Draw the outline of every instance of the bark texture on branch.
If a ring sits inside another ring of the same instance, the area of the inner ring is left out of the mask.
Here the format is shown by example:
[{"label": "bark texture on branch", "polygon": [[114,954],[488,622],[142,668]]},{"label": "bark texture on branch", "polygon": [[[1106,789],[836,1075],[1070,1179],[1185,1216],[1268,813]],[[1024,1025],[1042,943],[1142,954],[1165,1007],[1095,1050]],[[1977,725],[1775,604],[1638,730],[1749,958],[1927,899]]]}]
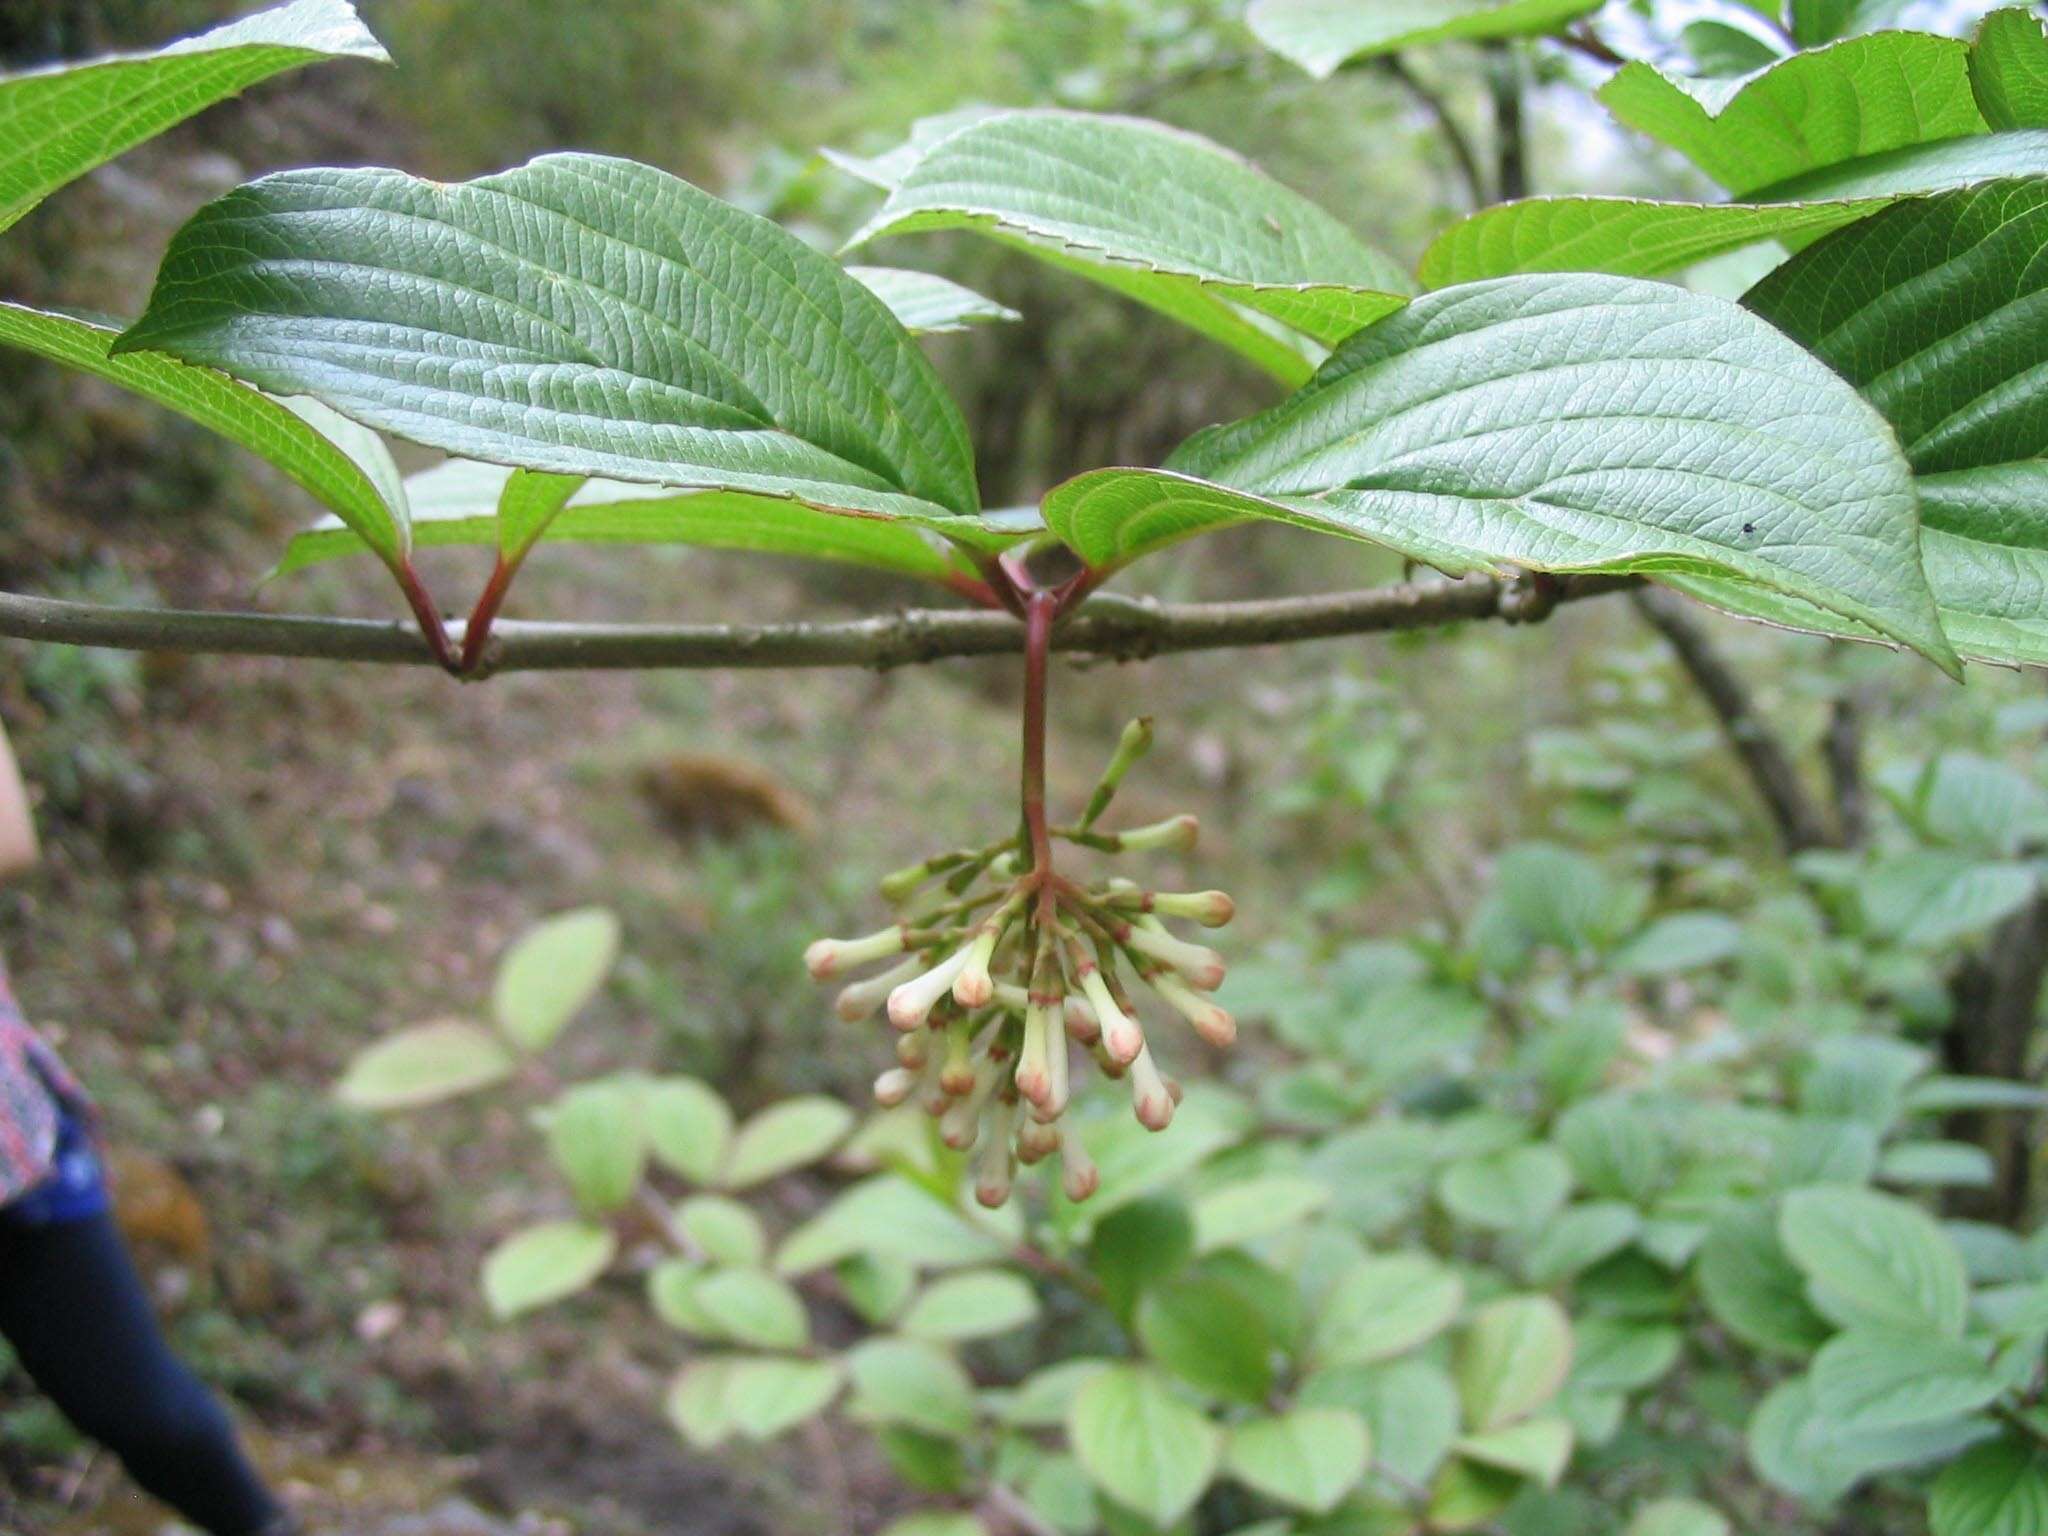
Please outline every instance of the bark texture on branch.
[{"label": "bark texture on branch", "polygon": [[[1005,612],[962,610],[908,610],[887,616],[834,622],[800,621],[766,625],[634,625],[498,621],[475,674],[545,670],[863,667],[885,669],[958,657],[1010,654],[1023,650],[1023,625]],[[1525,583],[1470,579],[1416,582],[1330,595],[1233,602],[1166,604],[1098,593],[1060,623],[1052,638],[1053,650],[1122,661],[1178,652],[1295,642],[1489,619],[1521,620],[1549,610],[1530,608]],[[0,592],[0,637],[143,651],[255,655],[387,664],[440,665],[418,629],[405,622],[126,608]],[[1545,583],[1560,603],[1636,586],[1634,577],[1573,577]],[[462,625],[449,626],[452,643],[460,650]]]},{"label": "bark texture on branch", "polygon": [[1645,588],[1634,595],[1637,610],[1665,638],[1710,707],[1766,807],[1787,854],[1838,844],[1837,836],[1799,774],[1785,746],[1757,706],[1747,684],[1722,655],[1682,599],[1667,591]]},{"label": "bark texture on branch", "polygon": [[[2048,896],[2042,896],[1998,925],[1985,951],[1967,956],[1950,982],[1954,1013],[1943,1039],[1944,1066],[1953,1073],[2023,1083],[2032,1082],[2030,1054],[2038,1019],[2044,978],[2048,978]],[[2039,1118],[2014,1109],[1956,1111],[1946,1118],[1944,1135],[1981,1146],[1993,1162],[1993,1180],[1987,1188],[1953,1190],[1945,1203],[1952,1214],[2012,1225],[2030,1214],[2033,1135]]]}]

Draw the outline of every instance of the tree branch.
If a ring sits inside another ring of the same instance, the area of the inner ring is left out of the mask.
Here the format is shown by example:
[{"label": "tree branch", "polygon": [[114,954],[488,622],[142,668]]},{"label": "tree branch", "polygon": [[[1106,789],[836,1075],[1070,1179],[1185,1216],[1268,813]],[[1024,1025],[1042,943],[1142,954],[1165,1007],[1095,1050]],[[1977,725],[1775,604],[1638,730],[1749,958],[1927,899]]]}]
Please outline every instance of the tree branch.
[{"label": "tree branch", "polygon": [[[1941,1040],[1945,1067],[1955,1073],[2026,1083],[2033,1081],[2031,1049],[2035,1037],[2044,978],[2048,978],[2048,896],[2041,896],[1996,926],[1984,951],[1967,955],[1949,983],[1954,1012]],[[2015,1224],[2031,1209],[2031,1174],[2038,1117],[2013,1110],[1962,1110],[1945,1117],[1944,1135],[1980,1145],[1993,1160],[1993,1180],[1987,1188],[1951,1190],[1943,1205],[1951,1214]]]},{"label": "tree branch", "polygon": [[1747,686],[1675,594],[1648,588],[1633,595],[1638,612],[1665,638],[1712,709],[1767,808],[1787,854],[1833,845],[1838,841],[1793,764],[1790,755],[1757,706]]},{"label": "tree branch", "polygon": [[1524,72],[1522,58],[1511,42],[1488,43],[1489,63],[1488,75],[1494,114],[1497,198],[1504,202],[1525,198],[1529,191],[1526,124],[1524,106]]},{"label": "tree branch", "polygon": [[[959,657],[1011,654],[1022,650],[1025,627],[1009,614],[967,610],[910,610],[883,617],[824,623],[803,621],[766,625],[634,625],[499,621],[474,676],[506,671],[858,667],[882,669]],[[1059,624],[1052,638],[1053,650],[1122,661],[1178,652],[1286,643],[1489,619],[1519,620],[1549,611],[1528,601],[1526,583],[1469,578],[1403,584],[1330,595],[1233,602],[1164,604],[1099,592]],[[388,664],[439,665],[419,630],[404,622],[116,607],[0,592],[0,637],[142,651],[251,655]],[[1544,580],[1561,602],[1637,586],[1637,577],[1587,576]],[[459,650],[464,626],[453,624],[450,636]]]}]

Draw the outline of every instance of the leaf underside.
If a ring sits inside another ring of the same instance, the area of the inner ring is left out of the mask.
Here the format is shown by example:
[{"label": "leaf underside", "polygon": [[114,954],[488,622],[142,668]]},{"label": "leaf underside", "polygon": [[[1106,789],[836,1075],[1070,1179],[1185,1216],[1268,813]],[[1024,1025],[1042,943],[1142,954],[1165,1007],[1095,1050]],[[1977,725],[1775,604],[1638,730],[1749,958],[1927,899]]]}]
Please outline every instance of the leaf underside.
[{"label": "leaf underside", "polygon": [[388,56],[344,0],[297,0],[149,53],[118,55],[0,78],[0,230],[6,229],[61,186],[206,108],[276,74],[327,58],[352,57],[388,63]]},{"label": "leaf underside", "polygon": [[1597,0],[1376,0],[1368,5],[1352,0],[1256,0],[1246,11],[1246,23],[1261,43],[1318,78],[1327,78],[1346,63],[1408,47],[1453,40],[1478,40],[1553,32],[1575,17],[1597,8]]},{"label": "leaf underside", "polygon": [[205,208],[174,238],[146,313],[115,350],[157,349],[229,372],[274,393],[311,395],[356,420],[456,455],[546,471],[782,497],[833,510],[939,526],[977,513],[971,454],[958,412],[915,343],[871,290],[787,232],[647,165],[568,153],[452,187],[382,169],[292,171],[244,186]]},{"label": "leaf underside", "polygon": [[1362,243],[1327,212],[1205,138],[1140,119],[1055,110],[1027,110],[982,116],[935,138],[905,164],[884,206],[849,243],[859,245],[890,234],[957,228],[978,230],[1133,298],[1235,349],[1283,379],[1300,383],[1313,369],[1312,347],[1328,347],[1402,304],[1413,285],[1392,259]]},{"label": "leaf underside", "polygon": [[1194,437],[1159,470],[1102,470],[1055,487],[1043,506],[1048,527],[1094,564],[1117,565],[1174,539],[1247,518],[1265,518],[1375,542],[1451,573],[1529,570],[1716,575],[1799,595],[1920,650],[1946,669],[1955,666],[1918,569],[1914,494],[1907,468],[1882,420],[1813,357],[1734,305],[1641,280],[1588,275],[1507,278],[1431,294],[1344,345],[1306,389],[1264,414]]},{"label": "leaf underside", "polygon": [[1700,203],[1597,196],[1543,197],[1505,204],[1476,213],[1445,230],[1428,248],[1419,267],[1424,284],[1434,287],[1520,272],[1577,270],[1647,276],[1665,273],[1769,239],[1797,246],[1882,211],[1909,196],[1943,191],[2001,178],[2048,173],[2048,132],[2030,130],[1968,137],[1896,149],[1835,164],[1758,190],[1750,203]]},{"label": "leaf underside", "polygon": [[1020,321],[1020,314],[943,276],[909,269],[855,265],[846,267],[847,272],[878,295],[901,324],[914,335],[959,333],[981,324]]}]

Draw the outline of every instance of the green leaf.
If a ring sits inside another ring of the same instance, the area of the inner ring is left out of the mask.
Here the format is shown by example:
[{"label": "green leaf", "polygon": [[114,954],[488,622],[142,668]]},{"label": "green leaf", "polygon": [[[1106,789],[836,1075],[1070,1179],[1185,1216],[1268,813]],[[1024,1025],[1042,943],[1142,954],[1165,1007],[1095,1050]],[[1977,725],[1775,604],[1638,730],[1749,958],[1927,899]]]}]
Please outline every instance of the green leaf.
[{"label": "green leaf", "polygon": [[616,1254],[617,1242],[609,1230],[587,1222],[555,1221],[531,1226],[498,1243],[484,1260],[482,1278],[483,1294],[493,1315],[502,1321],[568,1297],[586,1289],[604,1272]]},{"label": "green leaf", "polygon": [[506,479],[495,516],[500,561],[509,568],[517,568],[536,543],[542,539],[569,499],[585,483],[581,477],[516,470]]},{"label": "green leaf", "polygon": [[[541,542],[611,545],[671,544],[847,563],[942,582],[956,569],[930,534],[910,525],[825,513],[793,501],[734,492],[686,491],[607,480],[584,480],[541,533]],[[412,539],[420,547],[496,547],[500,540],[499,499],[514,471],[502,466],[455,459],[409,478]],[[329,516],[292,536],[274,574],[288,575],[320,563],[367,553],[369,546],[338,518]],[[1014,535],[954,529],[957,541],[994,550],[1014,541]]]},{"label": "green leaf", "polygon": [[1040,1309],[1036,1293],[1022,1277],[1000,1270],[967,1271],[936,1281],[914,1301],[899,1325],[906,1335],[938,1341],[954,1341],[987,1337],[1015,1330],[1037,1319]]},{"label": "green leaf", "polygon": [[863,1253],[927,1268],[993,1263],[1008,1255],[1000,1233],[987,1231],[933,1192],[892,1173],[867,1178],[836,1197],[824,1210],[786,1237],[776,1255],[777,1270],[794,1277]]},{"label": "green leaf", "polygon": [[1623,974],[1641,976],[1666,976],[1715,965],[1734,956],[1741,942],[1741,926],[1723,913],[1701,911],[1665,914],[1635,935],[1612,959],[1612,966]]},{"label": "green leaf", "polygon": [[1886,1149],[1877,1169],[1879,1178],[1891,1184],[1919,1187],[1990,1187],[1995,1179],[1995,1166],[1985,1149],[1970,1143],[1928,1141],[1902,1143]]},{"label": "green leaf", "polygon": [[[1176,537],[1255,515],[1380,544],[1447,571],[1713,571],[1795,594],[1876,627],[1954,669],[1917,561],[1917,505],[1910,475],[1883,420],[1811,355],[1736,306],[1663,285],[1595,275],[1506,279],[1429,295],[1346,343],[1303,390],[1270,411],[1190,439],[1161,471],[1103,470],[1055,486],[1043,505],[1047,526],[1093,564],[1115,564]],[[1791,395],[1807,408],[1788,414],[1776,404]]]},{"label": "green leaf", "polygon": [[1346,0],[1254,0],[1244,18],[1257,40],[1319,79],[1328,78],[1346,63],[1411,47],[1446,41],[1478,40],[1554,33],[1574,18],[1598,7],[1594,0],[1376,0],[1368,5]]},{"label": "green leaf", "polygon": [[1874,934],[1919,948],[1938,949],[1991,928],[2034,900],[2039,880],[2027,865],[1986,860],[1945,849],[1911,849],[1873,863],[1857,883],[1857,895]]},{"label": "green leaf", "polygon": [[1828,1326],[1807,1300],[1804,1278],[1779,1241],[1776,1222],[1767,1208],[1754,1204],[1729,1211],[1714,1223],[1701,1250],[1697,1274],[1708,1313],[1740,1340],[1760,1350],[1804,1359],[1828,1336]]},{"label": "green leaf", "polygon": [[1120,1319],[1132,1319],[1141,1291],[1181,1270],[1196,1252],[1193,1219],[1185,1203],[1172,1196],[1156,1196],[1138,1200],[1099,1221],[1089,1244],[1089,1268],[1103,1287],[1105,1302]]},{"label": "green leaf", "polygon": [[345,0],[295,0],[148,53],[115,55],[0,78],[0,230],[5,230],[56,189],[191,116],[274,75],[325,59],[351,57],[389,63],[388,56]]},{"label": "green leaf", "polygon": [[697,1285],[711,1272],[708,1265],[692,1260],[666,1259],[647,1272],[648,1303],[659,1319],[671,1328],[702,1338],[717,1338],[722,1331],[719,1323],[696,1302]]},{"label": "green leaf", "polygon": [[912,1297],[917,1287],[918,1273],[914,1266],[898,1258],[859,1253],[838,1261],[835,1272],[845,1298],[867,1323],[876,1328],[885,1327],[895,1319]]},{"label": "green leaf", "polygon": [[987,1527],[974,1515],[966,1513],[933,1511],[909,1515],[894,1521],[882,1531],[881,1536],[987,1536]]},{"label": "green leaf", "polygon": [[1548,1222],[1561,1208],[1571,1188],[1571,1169],[1564,1155],[1546,1144],[1530,1144],[1500,1152],[1453,1162],[1440,1174],[1435,1187],[1438,1200],[1452,1216],[1470,1226],[1488,1230],[1506,1231],[1532,1228]]},{"label": "green leaf", "polygon": [[1206,1253],[1250,1242],[1294,1227],[1323,1209],[1331,1201],[1330,1187],[1315,1180],[1289,1175],[1275,1175],[1225,1185],[1196,1199],[1193,1209],[1196,1252]]},{"label": "green leaf", "polygon": [[1457,1434],[1459,1410],[1456,1388],[1441,1367],[1424,1359],[1411,1357],[1373,1366],[1349,1366],[1317,1371],[1304,1382],[1297,1401],[1302,1407],[1327,1406],[1350,1408],[1367,1423],[1374,1462],[1410,1485],[1424,1485],[1433,1477]]},{"label": "green leaf", "polygon": [[386,1037],[354,1057],[335,1090],[341,1102],[361,1109],[382,1110],[418,1107],[490,1086],[509,1078],[517,1064],[501,1042],[486,1030],[465,1021],[447,1020],[411,1027]]},{"label": "green leaf", "polygon": [[1534,198],[1481,210],[1443,231],[1424,254],[1419,273],[1428,287],[1538,271],[1598,271],[1653,277],[1770,239],[1800,245],[1875,214],[1910,196],[2048,172],[2048,132],[2029,130],[1945,140],[1845,161],[1758,190],[1741,203],[1703,203],[1590,196]]},{"label": "green leaf", "polygon": [[1369,1363],[1402,1354],[1436,1336],[1456,1318],[1464,1300],[1464,1284],[1457,1272],[1425,1253],[1398,1253],[1367,1258],[1350,1267],[1333,1286],[1315,1323],[1310,1348],[1310,1356],[1321,1366]]},{"label": "green leaf", "polygon": [[2039,1443],[2009,1433],[1972,1449],[1943,1470],[1932,1488],[1929,1513],[1933,1536],[2027,1536],[2048,1528],[2048,1454]]},{"label": "green leaf", "polygon": [[714,1263],[751,1268],[760,1266],[766,1258],[767,1240],[759,1218],[746,1206],[722,1196],[706,1194],[688,1197],[675,1208],[676,1227]]},{"label": "green leaf", "polygon": [[1676,1497],[1654,1500],[1638,1508],[1623,1536],[1732,1536],[1732,1529],[1726,1517],[1711,1506],[1692,1499]]},{"label": "green leaf", "polygon": [[1250,163],[1199,136],[1140,119],[1031,109],[984,116],[933,139],[903,173],[881,210],[853,238],[853,246],[890,234],[953,228],[974,229],[1135,299],[1238,351],[1287,382],[1305,380],[1313,366],[1300,338],[1328,347],[1400,305],[1413,286],[1393,259],[1365,245],[1321,208],[1264,175]]},{"label": "green leaf", "polygon": [[800,1299],[787,1283],[763,1270],[728,1268],[711,1271],[696,1281],[690,1295],[695,1307],[715,1324],[722,1336],[756,1348],[797,1350],[809,1343],[809,1320]]},{"label": "green leaf", "polygon": [[1886,24],[1904,7],[1906,0],[1789,0],[1788,8],[1791,36],[1800,48],[1813,48],[1851,33]]},{"label": "green leaf", "polygon": [[1672,1137],[1654,1108],[1641,1099],[1618,1091],[1579,1101],[1558,1118],[1553,1135],[1570,1162],[1576,1179],[1594,1194],[1643,1206],[1654,1199],[1670,1178],[1673,1159]]},{"label": "green leaf", "polygon": [[1136,1333],[1147,1355],[1185,1382],[1210,1395],[1252,1403],[1264,1401],[1273,1386],[1273,1337],[1267,1321],[1237,1288],[1218,1278],[1190,1275],[1156,1284],[1143,1294],[1136,1313]]},{"label": "green leaf", "polygon": [[1191,1509],[1217,1472],[1224,1437],[1217,1427],[1176,1395],[1162,1376],[1144,1367],[1115,1366],[1093,1375],[1076,1396],[1068,1417],[1067,1438],[1077,1458],[1097,1486],[1112,1499],[1161,1527],[1171,1526]]},{"label": "green leaf", "polygon": [[1694,74],[1717,79],[1747,75],[1769,67],[1783,57],[1772,44],[1739,27],[1711,20],[1690,22],[1679,30],[1679,43],[1694,65]]},{"label": "green leaf", "polygon": [[1280,1415],[1243,1421],[1231,1427],[1225,1453],[1225,1470],[1232,1478],[1280,1503],[1315,1514],[1326,1514],[1365,1477],[1371,1455],[1368,1427],[1358,1415],[1342,1408],[1302,1408]]},{"label": "green leaf", "polygon": [[153,348],[236,375],[274,392],[311,395],[364,423],[457,455],[534,469],[786,497],[824,508],[938,524],[977,513],[970,451],[958,412],[915,343],[871,291],[792,235],[649,166],[603,157],[562,153],[477,181],[448,186],[378,169],[291,171],[250,184],[205,207],[174,237],[145,316],[115,344],[117,353]]},{"label": "green leaf", "polygon": [[2048,361],[2048,343],[2034,317],[2048,312],[2048,180],[2002,181],[1904,204],[1815,245],[1766,278],[1743,301],[1855,384],[1892,425],[1915,473],[1920,496],[1923,558],[1944,627],[1961,653],[1993,661],[2048,662],[2048,515],[2041,510],[2048,483],[2048,399],[2031,382]]},{"label": "green leaf", "polygon": [[1572,1327],[1562,1309],[1547,1296],[1525,1295],[1503,1297],[1479,1309],[1458,1336],[1454,1353],[1454,1375],[1467,1424],[1479,1431],[1498,1429],[1527,1416],[1554,1397],[1570,1369],[1573,1347]]},{"label": "green leaf", "polygon": [[1969,50],[1960,40],[1917,32],[1885,32],[1791,55],[1762,70],[1731,81],[1676,80],[1644,62],[1626,63],[1596,93],[1618,121],[1676,149],[1737,197],[1813,170],[1900,147],[1986,132],[1987,124],[1972,101],[1968,84]]},{"label": "green leaf", "polygon": [[1506,1509],[1527,1486],[1522,1476],[1457,1456],[1446,1460],[1431,1487],[1427,1510],[1427,1529],[1450,1532],[1482,1526]]},{"label": "green leaf", "polygon": [[855,1123],[853,1113],[841,1102],[815,1094],[783,1100],[766,1108],[745,1122],[731,1140],[720,1180],[723,1187],[736,1190],[751,1187],[822,1158],[842,1140]]},{"label": "green leaf", "polygon": [[1019,1384],[997,1412],[1004,1424],[1019,1428],[1055,1428],[1064,1424],[1075,1396],[1086,1382],[1113,1362],[1092,1358],[1077,1358],[1039,1369]]},{"label": "green leaf", "polygon": [[835,1361],[773,1358],[748,1358],[739,1362],[729,1382],[733,1423],[744,1437],[757,1442],[767,1441],[826,1410],[843,1382],[841,1366]]},{"label": "green leaf", "polygon": [[1572,1452],[1573,1436],[1571,1425],[1561,1418],[1528,1419],[1495,1431],[1460,1437],[1453,1446],[1458,1455],[1469,1460],[1535,1480],[1546,1487],[1554,1487],[1561,1478]]},{"label": "green leaf", "polygon": [[109,355],[116,329],[66,315],[0,302],[0,342],[103,379],[188,418],[262,458],[331,509],[344,536],[395,571],[404,564],[410,541],[404,505],[388,499],[359,463],[286,405],[210,370],[192,367],[159,355]]},{"label": "green leaf", "polygon": [[1980,1409],[2000,1395],[2004,1385],[1976,1346],[1924,1332],[1859,1326],[1837,1336],[1818,1352],[1811,1371],[1812,1392],[1819,1410],[1851,1432],[1881,1431],[1945,1420]]},{"label": "green leaf", "polygon": [[1576,1205],[1561,1212],[1537,1234],[1523,1258],[1523,1272],[1532,1283],[1550,1286],[1624,1249],[1643,1229],[1642,1215],[1632,1206],[1616,1200]]},{"label": "green leaf", "polygon": [[672,1076],[651,1080],[642,1087],[641,1116],[653,1156],[663,1166],[697,1183],[710,1183],[724,1161],[733,1123],[730,1109],[715,1091],[694,1077]]},{"label": "green leaf", "polygon": [[1842,1327],[1870,1325],[1959,1336],[1967,1309],[1967,1287],[1961,1258],[1951,1238],[1923,1211],[1896,1199],[1854,1186],[1816,1185],[1791,1192],[1783,1202],[1777,1229],[1784,1248],[1807,1279],[1810,1298],[1820,1312]]},{"label": "green leaf", "polygon": [[961,1438],[973,1431],[976,1413],[972,1384],[955,1359],[945,1351],[921,1341],[884,1337],[858,1344],[845,1358],[855,1391],[848,1411],[864,1422],[901,1425],[941,1436]]},{"label": "green leaf", "polygon": [[612,1081],[583,1083],[567,1090],[537,1116],[546,1133],[551,1157],[569,1183],[585,1212],[596,1214],[616,1210],[630,1200],[640,1184],[649,1150],[640,1114],[640,1086],[636,1083]]},{"label": "green leaf", "polygon": [[617,957],[620,933],[618,919],[604,908],[586,907],[556,915],[527,930],[502,956],[495,973],[492,998],[493,1015],[502,1033],[522,1051],[535,1052],[548,1046],[601,988]]},{"label": "green leaf", "polygon": [[1685,1343],[1679,1329],[1668,1324],[1596,1315],[1581,1319],[1575,1326],[1571,1381],[1575,1388],[1597,1393],[1637,1391],[1663,1378],[1677,1363]]},{"label": "green leaf", "polygon": [[1994,130],[2004,130],[2048,127],[2048,41],[2040,18],[2024,7],[1995,10],[1981,24],[1972,49],[1969,67],[1970,84],[1979,111]]},{"label": "green leaf", "polygon": [[1770,1484],[1816,1505],[1833,1501],[1867,1476],[1886,1469],[1940,1461],[1984,1436],[1982,1422],[1964,1419],[1880,1432],[1852,1433],[1819,1408],[1809,1378],[1797,1377],[1779,1384],[1760,1402],[1748,1425],[1746,1440],[1750,1465]]},{"label": "green leaf", "polygon": [[878,295],[898,321],[914,335],[959,333],[979,324],[1021,321],[1022,315],[959,284],[935,274],[906,269],[852,265],[845,270]]},{"label": "green leaf", "polygon": [[701,1450],[713,1450],[727,1441],[733,1432],[730,1408],[730,1380],[737,1357],[711,1357],[693,1361],[674,1377],[664,1403],[666,1415],[688,1445]]}]

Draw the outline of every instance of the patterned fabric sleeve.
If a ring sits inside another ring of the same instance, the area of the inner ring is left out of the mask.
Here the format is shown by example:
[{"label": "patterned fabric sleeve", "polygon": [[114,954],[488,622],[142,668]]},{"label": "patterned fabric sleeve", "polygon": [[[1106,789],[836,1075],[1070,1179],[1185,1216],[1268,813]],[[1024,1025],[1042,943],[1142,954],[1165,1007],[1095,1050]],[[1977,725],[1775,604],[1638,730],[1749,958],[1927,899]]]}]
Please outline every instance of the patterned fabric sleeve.
[{"label": "patterned fabric sleeve", "polygon": [[52,1170],[61,1120],[67,1110],[81,1117],[88,1113],[85,1095],[54,1052],[24,1020],[0,970],[0,1205],[5,1205],[44,1180]]}]

